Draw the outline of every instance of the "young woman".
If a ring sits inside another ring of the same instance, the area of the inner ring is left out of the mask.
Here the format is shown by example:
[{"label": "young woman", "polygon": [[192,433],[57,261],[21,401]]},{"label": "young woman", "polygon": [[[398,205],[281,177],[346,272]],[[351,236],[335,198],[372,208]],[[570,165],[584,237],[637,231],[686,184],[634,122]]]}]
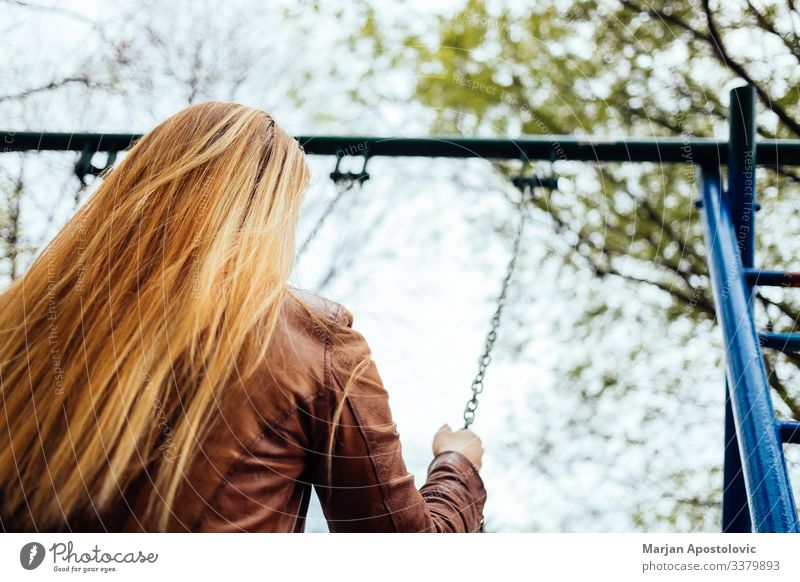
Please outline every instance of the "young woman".
[{"label": "young woman", "polygon": [[27,271],[0,296],[0,524],[5,531],[303,531],[311,487],[315,487],[332,531],[462,532],[478,530],[486,493],[478,473],[483,450],[475,434],[443,427],[436,435],[426,484],[418,491],[405,467],[385,391],[363,337],[351,327],[352,315],[339,304],[286,287],[293,261],[295,224],[309,174],[301,147],[264,112],[235,104],[212,102],[185,109],[142,137]]}]

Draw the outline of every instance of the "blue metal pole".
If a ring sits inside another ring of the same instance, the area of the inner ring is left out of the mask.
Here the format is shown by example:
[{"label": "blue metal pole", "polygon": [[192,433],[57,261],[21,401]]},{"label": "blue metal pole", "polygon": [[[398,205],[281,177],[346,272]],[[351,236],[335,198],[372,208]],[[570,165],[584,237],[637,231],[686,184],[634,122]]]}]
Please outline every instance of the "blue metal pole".
[{"label": "blue metal pole", "polygon": [[759,334],[759,338],[763,346],[772,349],[778,350],[784,352],[796,352],[800,351],[800,333],[763,333]]},{"label": "blue metal pole", "polygon": [[725,361],[732,417],[741,457],[741,469],[747,494],[752,530],[756,532],[798,532],[800,528],[783,455],[779,427],[772,404],[769,386],[761,354],[757,332],[750,308],[750,294],[744,279],[743,267],[730,202],[727,196],[723,196],[719,168],[714,166],[701,169],[704,232],[718,321],[722,330],[725,349]]},{"label": "blue metal pole", "polygon": [[754,267],[755,243],[755,223],[756,201],[755,176],[756,142],[755,103],[755,88],[751,85],[734,88],[730,93],[729,116],[728,164],[728,194],[743,268],[748,269]]},{"label": "blue metal pole", "polygon": [[[752,268],[754,261],[754,218],[753,205],[754,201],[755,117],[755,92],[751,86],[736,88],[730,92],[729,117],[729,140],[727,146],[728,176],[728,194],[730,198],[739,251],[745,268]],[[740,454],[740,445],[736,430],[731,401],[731,383],[725,382],[725,420],[722,519],[722,531],[734,533],[749,532],[752,528],[750,513]],[[752,300],[752,287],[748,287],[748,297]],[[749,199],[743,195],[746,190],[750,193]]]},{"label": "blue metal pole", "polygon": [[800,444],[800,422],[796,421],[785,421],[780,423],[780,431],[782,442],[796,444]]},{"label": "blue metal pole", "polygon": [[725,413],[723,475],[722,510],[722,533],[744,533],[752,531],[752,527],[739,445],[732,409],[729,384],[726,379],[725,386]]},{"label": "blue metal pole", "polygon": [[751,268],[745,270],[745,275],[747,283],[752,286],[758,285],[763,286],[788,287],[800,287],[800,272],[789,272],[774,270],[767,270]]}]

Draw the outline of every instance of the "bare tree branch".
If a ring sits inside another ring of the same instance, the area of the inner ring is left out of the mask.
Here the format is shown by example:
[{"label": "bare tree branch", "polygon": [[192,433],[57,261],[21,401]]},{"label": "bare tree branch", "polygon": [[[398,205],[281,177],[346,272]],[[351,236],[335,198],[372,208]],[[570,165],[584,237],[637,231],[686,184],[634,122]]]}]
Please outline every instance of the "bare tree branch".
[{"label": "bare tree branch", "polygon": [[[715,308],[701,289],[690,287],[691,295],[685,291],[659,280],[639,277],[618,270],[613,264],[614,252],[605,245],[595,243],[587,233],[573,228],[555,212],[551,208],[548,214],[556,223],[557,229],[560,233],[568,232],[577,238],[577,243],[571,246],[575,251],[594,271],[595,276],[602,277],[613,275],[632,282],[644,284],[655,287],[667,293],[688,306],[696,307],[702,312],[711,317],[715,316]],[[580,250],[583,245],[599,253],[606,259],[603,265],[593,257],[591,253]]]},{"label": "bare tree branch", "polygon": [[746,0],[749,10],[755,17],[759,27],[780,39],[784,45],[795,58],[800,62],[800,52],[798,52],[798,40],[794,34],[792,39],[787,38],[786,33],[778,32],[775,22],[769,19],[766,14],[758,10],[750,0]]},{"label": "bare tree branch", "polygon": [[0,95],[0,102],[12,100],[21,100],[36,94],[54,90],[70,85],[81,85],[90,88],[96,88],[102,86],[96,83],[86,76],[74,76],[52,81],[42,86],[27,89],[19,93],[14,94]]},{"label": "bare tree branch", "polygon": [[713,12],[710,6],[709,0],[702,0],[703,11],[705,16],[708,33],[703,32],[671,13],[652,7],[644,7],[629,0],[620,0],[622,6],[636,13],[644,13],[672,24],[687,32],[696,40],[702,41],[712,48],[712,52],[722,64],[740,77],[746,82],[754,86],[759,97],[763,104],[777,115],[780,120],[796,135],[800,137],[800,124],[793,119],[783,107],[773,101],[764,87],[752,77],[743,64],[733,59],[727,50],[713,16]]}]

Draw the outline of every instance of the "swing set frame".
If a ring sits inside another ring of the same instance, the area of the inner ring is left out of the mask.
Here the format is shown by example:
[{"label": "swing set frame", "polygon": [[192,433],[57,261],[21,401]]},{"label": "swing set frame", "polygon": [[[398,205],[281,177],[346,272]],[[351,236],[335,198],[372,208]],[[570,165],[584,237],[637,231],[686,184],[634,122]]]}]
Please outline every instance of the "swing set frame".
[{"label": "swing set frame", "polygon": [[[718,322],[723,334],[725,374],[725,434],[723,464],[722,532],[799,532],[800,525],[783,450],[784,444],[800,444],[800,422],[777,420],[761,350],[800,351],[800,333],[770,333],[758,331],[753,313],[756,286],[800,287],[800,274],[760,269],[755,266],[756,167],[800,166],[800,140],[757,140],[755,118],[756,100],[753,86],[734,88],[730,94],[728,141],[691,137],[643,139],[604,139],[569,136],[542,136],[513,139],[424,137],[326,136],[297,136],[307,154],[337,157],[337,164],[343,157],[362,157],[365,161],[374,157],[482,158],[492,160],[614,162],[692,165],[696,171],[708,265]],[[0,131],[0,153],[31,151],[72,151],[81,153],[74,170],[82,182],[87,175],[97,175],[113,163],[117,155],[141,136],[133,133],[64,133]],[[107,163],[100,168],[91,162],[96,153],[107,153]],[[727,184],[723,183],[722,165],[726,167]]]}]

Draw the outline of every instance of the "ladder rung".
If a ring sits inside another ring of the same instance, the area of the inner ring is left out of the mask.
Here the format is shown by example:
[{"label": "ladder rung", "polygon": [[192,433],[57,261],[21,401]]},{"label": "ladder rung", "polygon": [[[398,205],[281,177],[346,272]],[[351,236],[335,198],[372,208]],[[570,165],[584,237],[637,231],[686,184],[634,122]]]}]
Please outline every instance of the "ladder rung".
[{"label": "ladder rung", "polygon": [[800,444],[800,422],[794,421],[780,422],[780,433],[781,441],[784,443]]},{"label": "ladder rung", "polygon": [[784,352],[795,352],[800,351],[800,333],[759,333],[759,339],[763,347],[778,350]]},{"label": "ladder rung", "polygon": [[746,282],[751,285],[783,287],[800,287],[800,272],[788,272],[773,270],[749,269],[744,269]]}]

